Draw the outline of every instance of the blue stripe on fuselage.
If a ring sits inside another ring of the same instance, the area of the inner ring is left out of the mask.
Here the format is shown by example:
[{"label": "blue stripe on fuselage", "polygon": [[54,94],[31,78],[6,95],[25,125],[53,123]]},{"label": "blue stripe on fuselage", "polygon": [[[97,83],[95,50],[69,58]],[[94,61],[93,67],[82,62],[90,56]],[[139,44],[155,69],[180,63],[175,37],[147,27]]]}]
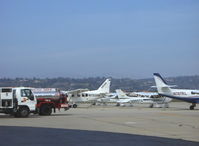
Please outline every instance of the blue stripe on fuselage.
[{"label": "blue stripe on fuselage", "polygon": [[199,103],[199,97],[180,97],[169,95],[164,94],[160,94],[158,95],[164,96],[175,99],[181,100],[192,103]]}]

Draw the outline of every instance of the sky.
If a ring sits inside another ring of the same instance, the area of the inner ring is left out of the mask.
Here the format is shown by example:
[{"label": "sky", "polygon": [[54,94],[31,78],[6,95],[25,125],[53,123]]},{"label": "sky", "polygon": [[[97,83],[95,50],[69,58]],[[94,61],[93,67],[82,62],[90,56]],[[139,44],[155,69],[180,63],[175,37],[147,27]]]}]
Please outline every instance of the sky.
[{"label": "sky", "polygon": [[41,78],[66,77],[78,78],[91,77],[101,77],[130,78],[136,79],[152,77],[153,72],[158,72],[165,76],[199,75],[199,0],[141,0],[137,1],[133,0],[60,0],[52,0],[0,0],[0,78],[6,77],[10,78],[21,77],[37,77]]}]

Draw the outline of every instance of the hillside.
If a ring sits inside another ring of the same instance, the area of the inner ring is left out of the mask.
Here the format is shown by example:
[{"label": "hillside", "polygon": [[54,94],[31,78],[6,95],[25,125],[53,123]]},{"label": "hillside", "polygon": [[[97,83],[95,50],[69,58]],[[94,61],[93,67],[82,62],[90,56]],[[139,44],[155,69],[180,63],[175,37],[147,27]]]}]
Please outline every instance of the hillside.
[{"label": "hillside", "polygon": [[[85,78],[80,79],[66,78],[58,77],[60,78],[48,78],[44,79],[34,78],[14,78],[16,79],[2,78],[0,80],[0,86],[3,87],[10,86],[8,87],[19,86],[39,87],[44,88],[59,88],[63,90],[69,90],[81,88],[95,89],[99,87],[104,80],[106,79],[105,77]],[[133,91],[148,90],[150,87],[155,85],[154,80],[153,78],[149,79],[132,79],[126,78],[120,79],[112,78],[111,90],[113,91],[116,89],[122,89],[126,91]],[[168,83],[169,84],[174,84],[178,86],[178,88],[197,89],[199,89],[199,75],[195,75],[197,76],[189,76],[173,77],[165,78],[165,79]]]}]

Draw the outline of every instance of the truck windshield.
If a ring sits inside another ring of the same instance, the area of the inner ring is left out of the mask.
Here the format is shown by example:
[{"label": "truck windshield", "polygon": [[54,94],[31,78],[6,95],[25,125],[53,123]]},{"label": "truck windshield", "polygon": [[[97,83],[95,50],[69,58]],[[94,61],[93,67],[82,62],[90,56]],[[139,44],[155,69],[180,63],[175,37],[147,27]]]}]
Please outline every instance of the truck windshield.
[{"label": "truck windshield", "polygon": [[24,97],[28,97],[30,99],[32,97],[34,97],[31,90],[29,89],[22,89],[21,92],[21,96]]}]

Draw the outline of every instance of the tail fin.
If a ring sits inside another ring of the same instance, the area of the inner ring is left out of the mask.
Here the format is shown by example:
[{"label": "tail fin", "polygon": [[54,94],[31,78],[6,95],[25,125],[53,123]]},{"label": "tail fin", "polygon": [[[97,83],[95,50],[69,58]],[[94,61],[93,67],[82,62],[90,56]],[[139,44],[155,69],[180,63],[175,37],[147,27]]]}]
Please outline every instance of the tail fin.
[{"label": "tail fin", "polygon": [[111,80],[110,79],[106,79],[102,85],[97,89],[100,93],[110,93],[110,88]]},{"label": "tail fin", "polygon": [[163,79],[159,73],[155,73],[153,74],[156,85],[158,92],[158,93],[162,94],[163,93],[167,93],[165,94],[171,93],[171,89],[169,85],[167,85],[167,84],[164,79]]},{"label": "tail fin", "polygon": [[118,96],[119,99],[122,98],[126,97],[126,95],[121,89],[117,89],[116,92]]}]

